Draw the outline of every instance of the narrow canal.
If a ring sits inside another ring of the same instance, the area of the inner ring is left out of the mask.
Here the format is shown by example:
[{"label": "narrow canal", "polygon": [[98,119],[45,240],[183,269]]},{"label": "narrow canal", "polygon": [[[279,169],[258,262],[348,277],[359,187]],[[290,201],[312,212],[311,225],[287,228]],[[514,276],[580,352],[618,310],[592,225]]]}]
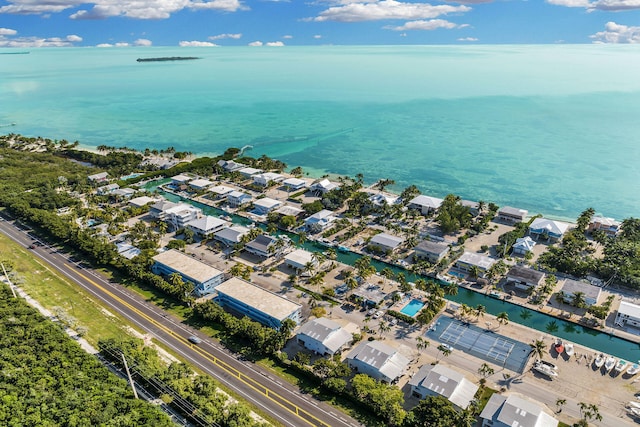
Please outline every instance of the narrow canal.
[{"label": "narrow canal", "polygon": [[[632,362],[640,361],[640,344],[614,336],[605,331],[598,331],[524,307],[460,287],[456,296],[447,296],[448,300],[474,307],[478,305],[483,305],[488,313],[494,315],[504,312],[508,314],[510,322],[515,322],[539,331],[544,335],[558,337],[595,350]],[[181,201],[189,203],[202,209],[205,214],[215,216],[229,215],[224,211],[165,192],[158,188],[157,190],[168,200],[176,202]],[[378,272],[385,268],[390,268],[395,274],[402,272],[409,282],[421,277],[428,280],[434,280],[425,276],[416,276],[399,267],[375,260],[371,262]],[[337,261],[352,266],[361,255],[351,252],[345,252],[337,251]],[[313,242],[306,242],[301,246],[307,250],[317,252],[326,250],[326,247]],[[244,225],[251,224],[251,220],[232,214],[233,223]],[[160,185],[171,180],[162,180],[149,185],[148,190],[153,192]],[[286,233],[293,239],[297,242],[297,235]],[[550,337],[544,341],[551,346]]]}]

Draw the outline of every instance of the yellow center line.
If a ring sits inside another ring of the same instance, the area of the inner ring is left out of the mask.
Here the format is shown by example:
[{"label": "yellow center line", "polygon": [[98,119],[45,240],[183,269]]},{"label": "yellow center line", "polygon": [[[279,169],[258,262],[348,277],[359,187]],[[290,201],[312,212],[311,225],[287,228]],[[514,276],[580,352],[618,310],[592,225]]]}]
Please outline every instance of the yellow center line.
[{"label": "yellow center line", "polygon": [[[236,377],[247,386],[260,393],[279,406],[298,417],[307,423],[312,426],[323,426],[330,427],[330,425],[322,421],[310,413],[299,407],[277,393],[271,390],[227,363],[208,353],[202,349],[191,344],[187,339],[176,333],[171,329],[144,313],[90,278],[67,265],[68,264],[62,264],[67,268],[100,290],[150,322],[175,338],[182,344],[194,350],[214,364]],[[315,421],[315,423],[308,419]]]}]

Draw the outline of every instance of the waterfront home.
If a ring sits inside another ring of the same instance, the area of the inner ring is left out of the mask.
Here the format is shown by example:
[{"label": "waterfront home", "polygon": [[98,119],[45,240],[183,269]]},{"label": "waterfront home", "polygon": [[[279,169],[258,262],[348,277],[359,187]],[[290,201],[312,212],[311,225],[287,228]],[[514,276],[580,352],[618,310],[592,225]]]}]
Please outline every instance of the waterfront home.
[{"label": "waterfront home", "polygon": [[230,225],[229,222],[213,216],[207,215],[189,222],[186,225],[189,229],[193,231],[195,235],[201,238],[210,238],[215,233]]},{"label": "waterfront home", "polygon": [[633,303],[629,301],[622,300],[618,309],[615,319],[615,325],[619,327],[625,327],[630,326],[633,328],[628,328],[626,332],[632,332],[640,335],[640,306]]},{"label": "waterfront home", "polygon": [[495,219],[498,221],[514,224],[524,221],[528,215],[528,211],[523,209],[516,208],[508,206],[506,206],[499,209]]},{"label": "waterfront home", "polygon": [[540,238],[547,239],[551,241],[556,241],[561,239],[564,234],[569,228],[570,224],[565,222],[557,221],[545,218],[535,218],[529,227],[529,233],[536,241]]},{"label": "waterfront home", "polygon": [[91,175],[87,177],[89,181],[90,181],[94,183],[106,182],[108,180],[108,176],[109,176],[107,172],[103,172]]},{"label": "waterfront home", "polygon": [[172,177],[171,178],[171,183],[172,185],[177,187],[188,182],[193,179],[192,177],[185,174],[179,174]]},{"label": "waterfront home", "polygon": [[223,160],[218,160],[217,165],[221,167],[225,172],[234,172],[246,167],[246,165],[241,163],[238,163],[232,160],[227,161]]},{"label": "waterfront home", "polygon": [[136,192],[136,190],[131,188],[120,188],[113,190],[110,195],[113,197],[111,198],[120,199],[127,199],[133,196]]},{"label": "waterfront home", "polygon": [[312,233],[318,233],[323,231],[329,227],[337,218],[334,214],[334,212],[329,210],[324,209],[310,216],[304,220],[305,228],[307,232]]},{"label": "waterfront home", "polygon": [[279,207],[275,210],[275,212],[282,216],[292,216],[297,218],[301,216],[304,212],[304,210],[294,206],[288,205],[287,206],[286,204]]},{"label": "waterfront home", "polygon": [[166,219],[168,210],[177,206],[178,206],[178,203],[171,202],[165,199],[160,199],[150,207],[149,213],[152,218],[157,219],[163,221]]},{"label": "waterfront home", "polygon": [[318,266],[317,260],[311,252],[302,249],[298,249],[286,255],[284,259],[284,263],[291,268],[299,272],[306,271],[308,266],[315,268]]},{"label": "waterfront home", "polygon": [[323,195],[332,190],[339,188],[339,185],[331,182],[327,179],[323,179],[314,183],[310,186],[310,190],[313,194],[318,195]]},{"label": "waterfront home", "polygon": [[575,294],[580,291],[584,296],[584,301],[587,306],[596,305],[600,297],[602,289],[599,287],[587,282],[578,281],[570,279],[566,279],[563,283],[561,289],[564,301],[567,303],[571,303]]},{"label": "waterfront home", "polygon": [[497,260],[488,256],[473,252],[464,252],[462,256],[456,261],[455,266],[459,269],[468,273],[472,271],[472,269],[477,268],[480,273],[480,277],[484,276],[484,274]]},{"label": "waterfront home", "polygon": [[237,225],[233,225],[235,226],[228,227],[214,233],[214,240],[218,241],[227,246],[232,246],[241,242],[243,236],[247,234],[250,230],[245,227]]},{"label": "waterfront home", "polygon": [[391,206],[397,203],[400,197],[382,192],[380,193],[376,193],[369,195],[369,199],[374,205],[379,206],[387,205]]},{"label": "waterfront home", "polygon": [[410,360],[406,357],[398,352],[398,350],[380,341],[363,341],[349,353],[346,360],[348,364],[355,372],[366,374],[380,381],[390,384],[396,382],[403,375],[409,364]]},{"label": "waterfront home", "polygon": [[441,260],[448,254],[450,249],[448,244],[441,243],[428,240],[424,240],[415,247],[414,260],[424,259],[428,261],[433,264],[437,263]]},{"label": "waterfront home", "polygon": [[158,200],[154,198],[147,196],[141,196],[133,199],[129,200],[129,205],[138,208],[140,208],[147,205],[151,203],[156,203]]},{"label": "waterfront home", "polygon": [[189,186],[195,190],[198,191],[206,190],[206,189],[214,184],[215,183],[211,181],[206,179],[195,179],[189,183]]},{"label": "waterfront home", "polygon": [[319,355],[327,355],[332,356],[348,346],[353,340],[353,334],[344,328],[338,323],[330,319],[324,317],[311,320],[301,326],[296,335],[296,341],[307,349]]},{"label": "waterfront home", "polygon": [[558,420],[545,411],[545,405],[526,397],[513,394],[506,396],[504,394],[494,393],[485,406],[479,417],[482,421],[482,427],[558,427]]},{"label": "waterfront home", "polygon": [[307,187],[308,185],[307,181],[298,178],[292,177],[293,178],[284,179],[283,184],[287,189],[287,191],[296,191],[301,190]]},{"label": "waterfront home", "polygon": [[523,289],[535,288],[541,284],[544,279],[545,273],[522,266],[517,265],[510,268],[506,276],[506,283],[513,283],[516,288]]},{"label": "waterfront home", "polygon": [[185,227],[187,223],[195,220],[201,217],[202,213],[201,209],[189,204],[181,203],[165,211],[165,220],[176,230]]},{"label": "waterfront home", "polygon": [[242,206],[250,202],[252,198],[249,194],[239,191],[233,191],[227,194],[227,203],[230,207],[237,208]]},{"label": "waterfront home", "polygon": [[285,178],[283,175],[271,172],[267,172],[263,173],[253,175],[253,182],[254,184],[266,187],[271,183],[277,183],[282,182]]},{"label": "waterfront home", "polygon": [[588,226],[587,231],[591,233],[596,231],[600,231],[604,232],[607,236],[611,237],[615,237],[618,233],[620,231],[621,223],[612,218],[607,218],[600,216],[594,216]]},{"label": "waterfront home", "polygon": [[250,253],[258,256],[267,258],[271,256],[271,255],[275,255],[278,250],[276,246],[277,238],[269,235],[263,234],[259,235],[253,240],[245,245],[245,250]]},{"label": "waterfront home", "polygon": [[479,213],[479,203],[477,202],[466,200],[460,200],[460,204],[464,207],[468,208],[469,209],[469,213],[474,217],[478,215]]},{"label": "waterfront home", "polygon": [[118,184],[114,183],[110,184],[108,184],[97,188],[96,193],[99,195],[104,195],[108,194],[112,192],[120,187]]},{"label": "waterfront home", "polygon": [[512,247],[512,255],[526,255],[527,253],[532,251],[536,243],[530,236],[526,236],[521,238],[517,238],[515,242]]},{"label": "waterfront home", "polygon": [[413,209],[419,210],[423,215],[428,215],[437,211],[443,202],[443,199],[433,197],[424,195],[419,195],[409,201],[408,208]]},{"label": "waterfront home", "polygon": [[167,280],[172,273],[178,273],[184,282],[190,282],[194,285],[196,294],[202,296],[213,292],[216,286],[222,283],[224,276],[223,272],[205,263],[176,250],[170,250],[161,253],[153,257],[154,263],[151,268],[153,273],[164,276]]},{"label": "waterfront home", "polygon": [[272,211],[281,205],[280,201],[266,197],[265,198],[257,199],[253,202],[254,208],[252,212],[257,215],[265,215]]},{"label": "waterfront home", "polygon": [[234,190],[233,188],[222,185],[219,185],[209,188],[209,192],[212,194],[215,199],[222,199],[226,198],[229,194],[233,192]]},{"label": "waterfront home", "polygon": [[416,397],[423,399],[428,396],[441,396],[447,399],[458,409],[466,409],[474,399],[475,394],[479,387],[470,381],[462,374],[441,364],[433,365],[423,365],[416,374],[412,377],[408,383],[411,387],[411,393]]},{"label": "waterfront home", "polygon": [[237,171],[245,178],[250,178],[255,175],[264,172],[262,171],[264,170],[255,168],[249,167],[245,167]]},{"label": "waterfront home", "polygon": [[264,325],[278,330],[282,324],[286,319],[290,319],[294,321],[296,325],[300,323],[301,317],[302,306],[278,295],[236,277],[233,277],[216,287],[217,295],[215,299],[221,306],[241,316],[247,316],[251,319]]},{"label": "waterfront home", "polygon": [[384,233],[379,233],[372,237],[367,246],[375,250],[379,250],[385,252],[392,252],[396,250],[403,244],[404,240],[403,238]]}]

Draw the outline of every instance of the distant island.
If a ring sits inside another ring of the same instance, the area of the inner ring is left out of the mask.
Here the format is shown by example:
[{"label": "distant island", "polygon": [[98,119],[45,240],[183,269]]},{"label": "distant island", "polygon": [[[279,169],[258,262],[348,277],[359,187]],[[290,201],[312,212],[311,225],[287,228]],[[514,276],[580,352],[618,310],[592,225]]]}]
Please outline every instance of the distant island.
[{"label": "distant island", "polygon": [[155,58],[139,58],[138,57],[137,62],[158,62],[173,61],[177,61],[192,60],[201,59],[198,57],[157,57]]}]

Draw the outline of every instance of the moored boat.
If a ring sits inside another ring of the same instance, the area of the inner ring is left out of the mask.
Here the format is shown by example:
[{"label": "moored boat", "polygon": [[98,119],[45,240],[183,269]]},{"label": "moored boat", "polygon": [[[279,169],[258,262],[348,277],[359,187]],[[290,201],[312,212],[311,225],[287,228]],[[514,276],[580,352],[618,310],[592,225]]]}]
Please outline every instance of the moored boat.
[{"label": "moored boat", "polygon": [[565,346],[564,350],[567,356],[571,357],[574,353],[574,347],[573,343],[566,343]]},{"label": "moored boat", "polygon": [[640,364],[636,363],[635,363],[627,369],[626,374],[632,376],[640,372]]},{"label": "moored boat", "polygon": [[349,252],[349,248],[345,246],[340,245],[337,247],[338,251],[343,252]]},{"label": "moored boat", "polygon": [[615,373],[619,373],[624,372],[627,366],[627,362],[625,360],[621,359],[619,359],[619,360],[616,365],[615,364],[614,371]]},{"label": "moored boat", "polygon": [[543,360],[540,359],[535,362],[537,364],[543,364],[554,370],[557,370],[557,366],[554,364],[550,362]]},{"label": "moored boat", "polygon": [[597,368],[601,368],[603,365],[605,361],[605,357],[603,353],[600,353],[596,358],[594,362],[594,364],[596,367]]},{"label": "moored boat", "polygon": [[614,357],[610,356],[606,359],[606,360],[604,364],[604,368],[606,372],[609,372],[614,367],[616,363],[616,359]]},{"label": "moored boat", "polygon": [[532,369],[537,372],[546,376],[552,379],[558,376],[558,374],[556,371],[546,364],[536,362],[533,367]]}]

